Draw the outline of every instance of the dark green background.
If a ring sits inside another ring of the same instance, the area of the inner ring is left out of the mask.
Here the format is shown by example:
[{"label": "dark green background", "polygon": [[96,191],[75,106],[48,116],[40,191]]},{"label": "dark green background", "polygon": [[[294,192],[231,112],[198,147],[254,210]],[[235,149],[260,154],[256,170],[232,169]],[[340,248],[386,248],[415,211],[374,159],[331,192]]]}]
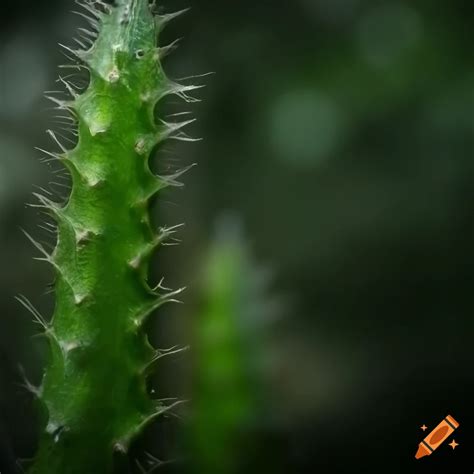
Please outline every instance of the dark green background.
[{"label": "dark green background", "polygon": [[[256,260],[271,265],[276,276],[273,291],[285,297],[284,314],[271,328],[272,363],[267,375],[268,409],[258,420],[260,461],[248,470],[293,473],[306,472],[434,472],[443,465],[465,464],[465,473],[474,470],[469,454],[473,416],[473,299],[474,59],[474,3],[469,1],[267,0],[260,1],[170,0],[163,6],[169,11],[192,5],[192,11],[167,30],[163,42],[183,35],[181,47],[165,64],[171,78],[215,71],[199,94],[204,102],[191,107],[199,120],[192,133],[205,139],[196,145],[171,146],[166,158],[172,166],[177,154],[181,164],[199,163],[185,178],[186,188],[165,193],[156,212],[161,224],[186,223],[182,245],[160,254],[155,272],[166,275],[170,284],[189,284],[189,302],[184,308],[163,310],[156,331],[157,342],[185,344],[186,325],[192,322],[193,291],[199,278],[195,267],[213,234],[215,218],[229,209],[241,217]],[[29,396],[22,387],[19,365],[38,383],[44,351],[28,315],[12,298],[24,293],[47,315],[53,302],[43,293],[51,279],[50,270],[32,260],[34,251],[19,229],[23,227],[41,239],[36,212],[24,206],[37,186],[47,186],[53,177],[32,147],[52,148],[43,131],[52,126],[53,113],[41,93],[55,87],[56,65],[63,61],[56,42],[68,42],[77,25],[72,1],[3,0],[0,23],[0,472],[14,473],[13,459],[30,456],[34,448],[34,410]],[[460,422],[457,451],[445,446],[429,459],[413,460],[423,423],[432,427],[449,413]],[[180,431],[164,426],[156,443],[158,452],[171,456],[173,442],[163,442],[169,431]]]}]

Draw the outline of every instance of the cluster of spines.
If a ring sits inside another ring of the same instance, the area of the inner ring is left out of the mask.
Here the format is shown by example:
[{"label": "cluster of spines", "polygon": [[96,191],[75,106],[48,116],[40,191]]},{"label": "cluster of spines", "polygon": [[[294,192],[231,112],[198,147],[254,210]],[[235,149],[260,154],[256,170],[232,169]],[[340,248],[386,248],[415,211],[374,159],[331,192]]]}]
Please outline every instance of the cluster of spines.
[{"label": "cluster of spines", "polygon": [[[86,12],[76,12],[85,18],[92,29],[80,28],[79,50],[63,46],[72,61],[66,67],[79,70],[86,69],[89,74],[89,86],[81,93],[68,77],[59,77],[70,97],[65,100],[48,95],[59,111],[68,113],[59,117],[69,130],[72,124],[75,147],[69,150],[53,131],[47,131],[61,152],[45,152],[48,160],[57,160],[68,170],[72,184],[71,195],[64,205],[38,192],[39,207],[51,214],[57,224],[57,245],[51,253],[27,234],[41,254],[40,259],[52,264],[56,273],[56,308],[51,323],[42,317],[25,298],[19,299],[33,314],[51,343],[51,360],[41,387],[33,390],[46,406],[49,418],[33,472],[41,473],[57,464],[57,470],[64,469],[61,458],[60,439],[73,429],[70,418],[88,429],[96,425],[81,418],[94,412],[86,379],[91,375],[80,371],[95,370],[92,365],[97,365],[98,376],[105,374],[107,361],[88,360],[84,353],[98,358],[105,354],[112,364],[116,363],[117,349],[107,351],[116,341],[107,331],[117,331],[118,347],[129,349],[130,354],[124,354],[125,362],[135,365],[129,372],[134,374],[137,393],[123,396],[124,404],[135,399],[143,412],[133,413],[105,444],[118,452],[126,452],[132,440],[151,421],[174,406],[157,399],[150,405],[140,398],[145,394],[145,378],[158,360],[179,350],[152,350],[143,333],[143,326],[150,314],[164,303],[175,301],[182,289],[171,291],[160,283],[152,289],[147,282],[150,257],[161,244],[173,244],[172,236],[178,227],[163,227],[157,232],[152,231],[148,213],[149,202],[163,187],[180,185],[178,179],[188,168],[167,176],[153,176],[147,163],[155,147],[166,139],[191,140],[182,130],[192,119],[177,124],[155,119],[155,107],[165,96],[176,95],[188,102],[197,101],[188,94],[201,86],[181,85],[169,80],[162,71],[160,61],[176,44],[161,48],[155,47],[157,34],[171,20],[185,11],[153,17],[150,12],[156,7],[147,0],[116,0],[113,5],[98,1],[77,1]],[[116,246],[124,268],[111,251],[104,260],[116,265],[108,283],[98,280],[108,273],[97,262],[106,243],[114,246],[112,232],[122,235],[110,214],[115,203],[118,207],[117,219],[123,218],[130,225],[130,242],[117,242]],[[107,313],[107,295],[98,297],[97,291],[108,290],[109,285],[112,295],[126,295],[115,304],[128,304],[127,308],[118,308],[116,322],[112,309]],[[83,394],[62,393],[83,382]],[[93,453],[81,468],[93,468],[91,459],[98,461]],[[78,455],[91,441],[79,440]],[[130,129],[127,131],[127,113],[131,113]],[[101,457],[100,447],[90,447]],[[109,467],[109,461],[104,459],[101,465]],[[136,408],[116,406],[118,410]],[[121,205],[121,191],[126,205]],[[74,413],[85,409],[89,413]],[[112,432],[114,420],[109,420]],[[50,456],[57,456],[53,464]],[[141,159],[141,167],[135,163]]]}]

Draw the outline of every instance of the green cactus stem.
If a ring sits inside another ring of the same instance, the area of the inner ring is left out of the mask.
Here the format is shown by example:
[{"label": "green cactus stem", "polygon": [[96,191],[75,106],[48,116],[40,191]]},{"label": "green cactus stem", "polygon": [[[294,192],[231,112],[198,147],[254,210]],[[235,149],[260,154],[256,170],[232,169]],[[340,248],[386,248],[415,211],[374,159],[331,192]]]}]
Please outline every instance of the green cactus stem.
[{"label": "green cactus stem", "polygon": [[158,144],[167,139],[190,140],[181,129],[190,122],[170,123],[155,119],[157,106],[164,97],[173,94],[191,102],[187,92],[198,87],[178,85],[165,77],[160,60],[170,49],[157,47],[158,35],[168,21],[179,14],[156,16],[148,0],[117,0],[108,3],[82,0],[81,5],[93,30],[83,30],[86,38],[91,37],[91,47],[83,44],[80,50],[65,49],[78,59],[72,68],[87,68],[90,79],[87,89],[79,94],[68,82],[63,81],[71,96],[69,100],[56,102],[59,109],[70,112],[77,126],[77,145],[69,151],[49,132],[60,148],[60,153],[47,153],[62,163],[70,173],[72,186],[67,204],[61,205],[39,195],[42,206],[52,213],[57,225],[57,244],[51,255],[36,243],[44,259],[54,267],[56,304],[51,323],[36,315],[50,343],[51,353],[42,384],[37,393],[45,409],[46,421],[42,430],[38,452],[29,472],[35,474],[105,474],[114,471],[114,457],[127,453],[131,443],[147,425],[171,407],[149,397],[146,386],[147,373],[162,353],[152,349],[143,326],[152,313],[166,302],[174,301],[179,291],[169,291],[158,285],[153,289],[147,280],[151,255],[174,230],[167,227],[155,233],[150,222],[149,201],[163,188],[175,184],[180,172],[170,176],[154,176],[149,167],[149,159]]}]

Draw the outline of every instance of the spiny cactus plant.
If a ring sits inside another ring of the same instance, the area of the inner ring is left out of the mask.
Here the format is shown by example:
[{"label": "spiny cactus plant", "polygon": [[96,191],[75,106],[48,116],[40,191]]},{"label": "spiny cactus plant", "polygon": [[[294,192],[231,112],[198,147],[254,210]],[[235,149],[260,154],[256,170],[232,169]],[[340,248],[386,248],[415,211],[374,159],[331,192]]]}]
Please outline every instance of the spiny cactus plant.
[{"label": "spiny cactus plant", "polygon": [[169,291],[160,284],[155,287],[148,282],[149,263],[153,253],[175,230],[166,226],[157,232],[152,229],[149,213],[150,200],[166,186],[176,185],[180,172],[170,176],[155,176],[149,168],[149,158],[158,144],[169,138],[189,140],[181,129],[190,122],[168,123],[155,117],[157,105],[166,96],[173,94],[191,102],[188,92],[198,86],[178,85],[165,76],[160,61],[170,48],[157,47],[158,34],[168,22],[180,13],[157,16],[155,1],[150,5],[148,0],[117,0],[110,2],[81,0],[81,4],[92,30],[81,29],[87,42],[78,41],[80,50],[65,49],[78,60],[70,67],[87,69],[90,85],[81,93],[65,80],[61,79],[71,96],[68,100],[54,100],[60,110],[70,112],[76,123],[77,143],[73,149],[67,150],[52,132],[48,132],[60,148],[60,153],[46,153],[64,165],[70,173],[72,188],[66,204],[62,205],[39,195],[40,205],[52,213],[57,225],[57,243],[51,255],[40,244],[34,243],[42,254],[41,258],[54,266],[56,304],[51,322],[47,321],[24,300],[43,327],[50,344],[51,354],[41,387],[37,391],[46,413],[38,451],[29,472],[35,474],[106,474],[114,471],[114,457],[128,452],[131,443],[146,426],[175,404],[151,399],[147,390],[146,377],[163,352],[152,349],[144,329],[148,317],[160,306],[175,299],[179,291]]}]

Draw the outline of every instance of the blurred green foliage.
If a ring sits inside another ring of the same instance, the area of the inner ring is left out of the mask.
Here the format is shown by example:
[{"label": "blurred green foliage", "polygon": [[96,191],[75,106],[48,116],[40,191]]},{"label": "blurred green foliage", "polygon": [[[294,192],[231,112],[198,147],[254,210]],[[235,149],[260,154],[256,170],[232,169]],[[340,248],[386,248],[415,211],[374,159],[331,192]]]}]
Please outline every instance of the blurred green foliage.
[{"label": "blurred green foliage", "polygon": [[202,274],[199,291],[200,299],[199,310],[190,318],[193,326],[192,351],[192,414],[190,424],[184,427],[190,448],[189,463],[192,473],[229,474],[240,471],[251,463],[258,436],[255,432],[255,425],[259,418],[263,418],[265,406],[262,402],[264,391],[264,356],[266,341],[265,328],[268,324],[270,301],[265,287],[266,281],[264,272],[253,263],[237,221],[230,217],[220,220],[217,235],[201,264]]}]

